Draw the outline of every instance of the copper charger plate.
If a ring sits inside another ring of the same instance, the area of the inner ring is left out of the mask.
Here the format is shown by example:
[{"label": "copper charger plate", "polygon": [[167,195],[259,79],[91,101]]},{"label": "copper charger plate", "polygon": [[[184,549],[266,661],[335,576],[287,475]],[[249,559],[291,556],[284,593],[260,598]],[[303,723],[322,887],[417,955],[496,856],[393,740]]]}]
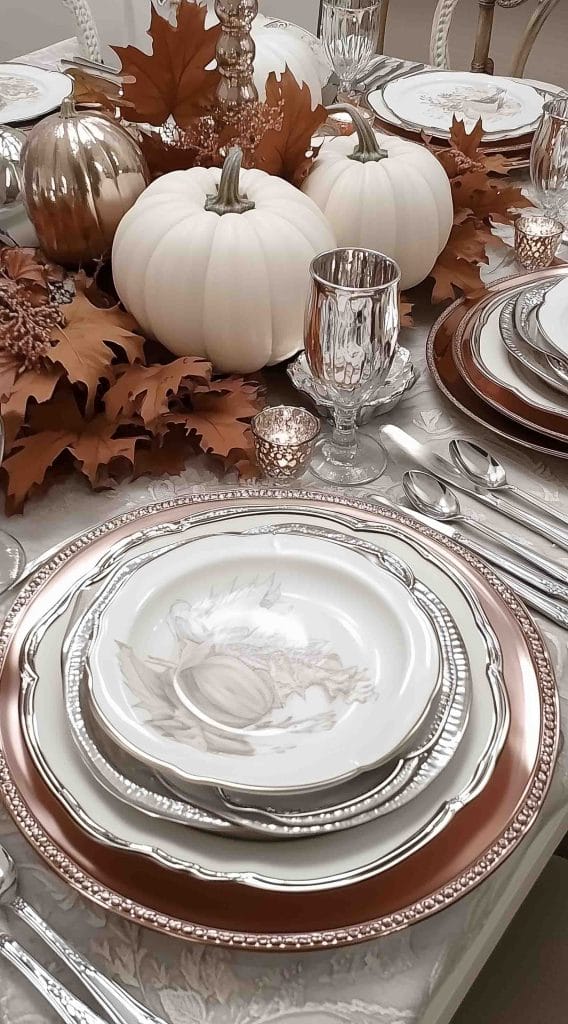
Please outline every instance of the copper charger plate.
[{"label": "copper charger plate", "polygon": [[[486,565],[448,539],[398,512],[356,500],[314,492],[256,489],[186,497],[131,511],[93,530],[60,551],[26,584],[6,619],[0,635],[0,782],[6,807],[22,833],[50,865],[75,889],[106,909],[161,932],[211,944],[259,950],[310,950],[370,940],[401,929],[455,902],[491,874],[518,845],[536,819],[551,780],[559,739],[558,693],[547,652],[539,632],[523,605]],[[199,880],[158,865],[141,855],[110,849],[88,837],[69,816],[36,771],[22,734],[19,710],[19,654],[26,635],[37,619],[116,541],[149,524],[179,519],[190,512],[233,507],[240,501],[263,510],[344,508],[361,521],[390,521],[419,537],[474,587],[500,641],[511,714],[509,735],[491,780],[482,793],[457,815],[443,833],[406,861],[363,883],[313,893],[271,892],[236,883],[218,883]]]},{"label": "copper charger plate", "polygon": [[467,416],[505,440],[541,453],[568,459],[568,442],[552,434],[546,435],[506,415],[486,400],[469,385],[460,373],[455,354],[455,336],[470,312],[496,295],[504,295],[522,286],[528,287],[542,280],[566,274],[566,266],[561,266],[502,280],[489,286],[480,300],[458,299],[443,312],[431,329],[427,342],[427,360],[429,369],[437,386],[449,401]]},{"label": "copper charger plate", "polygon": [[540,408],[525,399],[506,385],[492,378],[477,361],[473,349],[473,334],[480,318],[483,317],[494,296],[485,296],[470,309],[461,322],[455,333],[453,347],[456,364],[459,372],[466,382],[481,398],[507,417],[519,422],[522,426],[536,430],[568,445],[568,416]]}]

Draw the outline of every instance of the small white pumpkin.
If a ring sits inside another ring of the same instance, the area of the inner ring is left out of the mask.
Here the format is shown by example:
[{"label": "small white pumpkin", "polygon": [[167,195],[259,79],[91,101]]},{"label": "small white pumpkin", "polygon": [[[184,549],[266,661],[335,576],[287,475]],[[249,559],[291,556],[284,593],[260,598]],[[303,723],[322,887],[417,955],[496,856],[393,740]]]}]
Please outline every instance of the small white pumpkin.
[{"label": "small white pumpkin", "polygon": [[115,237],[112,256],[114,281],[119,297],[147,334],[160,340],[173,354],[202,356],[210,360],[218,371],[246,373],[285,360],[303,348],[303,317],[308,288],[310,262],[317,253],[336,246],[332,229],[314,202],[287,182],[258,170],[241,170],[242,151],[236,146],[228,152],[223,170],[199,168],[169,173],[152,183],[122,220]]},{"label": "small white pumpkin", "polygon": [[377,250],[396,260],[401,269],[401,288],[411,288],[426,278],[447,243],[453,222],[453,204],[449,179],[439,162],[425,147],[402,139],[375,133],[370,124],[354,107],[335,106],[330,110],[350,113],[357,134],[326,140],[303,186],[303,191],[315,201],[327,218],[335,233],[339,246],[358,246]]}]

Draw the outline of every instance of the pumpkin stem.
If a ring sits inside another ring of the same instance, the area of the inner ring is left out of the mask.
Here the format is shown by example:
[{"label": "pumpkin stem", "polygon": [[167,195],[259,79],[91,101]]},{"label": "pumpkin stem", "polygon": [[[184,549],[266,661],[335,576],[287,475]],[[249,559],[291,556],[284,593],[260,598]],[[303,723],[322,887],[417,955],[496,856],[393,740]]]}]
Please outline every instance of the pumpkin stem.
[{"label": "pumpkin stem", "polygon": [[245,195],[239,193],[239,182],[243,153],[239,146],[230,148],[225,159],[217,193],[207,197],[205,210],[222,216],[228,213],[242,214],[255,208],[255,203]]},{"label": "pumpkin stem", "polygon": [[74,101],[73,94],[70,94],[62,100],[60,110],[60,117],[65,118],[70,117],[76,113],[75,103]]},{"label": "pumpkin stem", "polygon": [[363,115],[352,105],[335,104],[327,108],[329,113],[347,113],[350,117],[357,133],[358,141],[357,145],[353,152],[348,158],[361,163],[375,162],[388,157],[388,152],[380,147],[373,127]]}]

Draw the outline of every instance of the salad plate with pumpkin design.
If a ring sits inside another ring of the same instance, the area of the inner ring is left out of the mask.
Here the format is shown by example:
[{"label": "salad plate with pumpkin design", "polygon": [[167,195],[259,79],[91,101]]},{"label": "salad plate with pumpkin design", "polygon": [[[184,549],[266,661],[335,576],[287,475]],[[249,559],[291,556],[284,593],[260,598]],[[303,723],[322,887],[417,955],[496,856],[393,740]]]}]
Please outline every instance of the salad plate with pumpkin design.
[{"label": "salad plate with pumpkin design", "polygon": [[333,786],[387,762],[414,735],[430,711],[441,684],[442,659],[437,631],[412,592],[412,573],[400,562],[398,570],[319,537],[284,534],[203,537],[191,544],[142,554],[121,563],[88,609],[89,643],[82,619],[66,643],[65,664],[86,672],[91,706],[99,727],[128,755],[178,782],[222,787],[254,793],[297,793]]}]

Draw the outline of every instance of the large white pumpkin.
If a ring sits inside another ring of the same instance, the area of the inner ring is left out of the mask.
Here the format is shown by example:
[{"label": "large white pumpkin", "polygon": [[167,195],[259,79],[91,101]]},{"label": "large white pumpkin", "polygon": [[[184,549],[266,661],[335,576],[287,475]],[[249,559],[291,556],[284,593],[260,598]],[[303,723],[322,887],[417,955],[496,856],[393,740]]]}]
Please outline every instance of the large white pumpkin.
[{"label": "large white pumpkin", "polygon": [[223,170],[199,168],[167,174],[150,185],[120,223],[114,241],[112,259],[114,281],[119,297],[147,334],[156,338],[175,354],[207,357],[219,371],[247,373],[284,360],[303,348],[303,317],[308,288],[310,262],[317,253],[335,247],[335,237],[327,221],[313,201],[283,180],[259,170],[241,170],[241,151],[236,147],[229,151]]},{"label": "large white pumpkin", "polygon": [[[252,24],[251,35],[256,47],[254,63],[254,81],[260,98],[263,102],[266,97],[266,83],[270,74],[274,72],[278,81],[287,67],[301,86],[305,84],[309,87],[312,99],[312,110],[322,101],[322,89],[331,76],[332,70],[325,56],[321,42],[310,33],[296,25],[280,20],[268,18],[259,13]],[[217,24],[218,19],[214,9],[214,0],[207,0],[208,13],[206,21],[206,27]]]},{"label": "large white pumpkin", "polygon": [[340,246],[358,246],[381,251],[397,261],[401,268],[401,288],[409,288],[425,280],[447,242],[453,224],[453,205],[449,178],[439,162],[425,147],[402,139],[375,133],[366,119],[354,108],[337,106],[331,110],[349,112],[356,129],[356,134],[326,140],[303,186],[303,191],[314,200],[328,219]]}]

